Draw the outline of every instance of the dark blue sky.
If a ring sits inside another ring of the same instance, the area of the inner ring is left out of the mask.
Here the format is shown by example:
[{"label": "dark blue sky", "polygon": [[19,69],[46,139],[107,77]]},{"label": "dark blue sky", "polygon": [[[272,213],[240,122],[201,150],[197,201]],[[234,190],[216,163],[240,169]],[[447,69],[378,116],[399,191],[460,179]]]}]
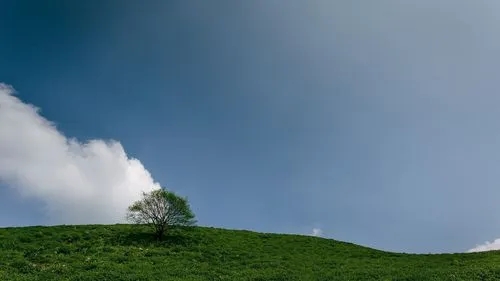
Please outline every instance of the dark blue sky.
[{"label": "dark blue sky", "polygon": [[[188,197],[202,225],[263,231],[308,234],[315,228],[322,228],[324,236],[388,250],[418,252],[463,251],[500,235],[498,196],[498,169],[500,165],[497,85],[495,73],[500,60],[496,13],[500,7],[494,2],[441,1],[439,5],[431,1],[250,1],[48,1],[2,1],[0,12],[0,80],[16,89],[21,100],[41,108],[41,115],[54,122],[64,135],[84,141],[95,139],[113,139],[120,142],[130,157],[138,158],[157,182]],[[5,185],[2,191],[0,225],[43,224],[42,204],[31,204]]]}]

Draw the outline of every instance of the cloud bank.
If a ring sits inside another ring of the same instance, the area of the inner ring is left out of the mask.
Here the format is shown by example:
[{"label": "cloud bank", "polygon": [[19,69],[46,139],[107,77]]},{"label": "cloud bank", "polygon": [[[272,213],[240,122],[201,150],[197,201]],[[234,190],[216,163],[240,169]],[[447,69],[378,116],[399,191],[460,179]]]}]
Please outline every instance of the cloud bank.
[{"label": "cloud bank", "polygon": [[148,191],[161,187],[154,180],[139,160],[128,157],[121,144],[117,141],[93,140],[84,143],[68,138],[49,121],[42,117],[35,106],[24,103],[14,95],[14,88],[0,83],[0,181],[16,191],[21,196],[35,199],[43,203],[47,223],[53,224],[115,223],[124,221],[126,209],[130,203],[140,198],[141,191]]},{"label": "cloud bank", "polygon": [[498,238],[491,242],[488,241],[483,244],[477,246],[467,251],[467,252],[471,253],[472,252],[480,252],[496,250],[500,250],[500,238]]},{"label": "cloud bank", "polygon": [[323,233],[322,229],[318,228],[313,228],[311,234],[311,236],[321,237],[323,234]]}]

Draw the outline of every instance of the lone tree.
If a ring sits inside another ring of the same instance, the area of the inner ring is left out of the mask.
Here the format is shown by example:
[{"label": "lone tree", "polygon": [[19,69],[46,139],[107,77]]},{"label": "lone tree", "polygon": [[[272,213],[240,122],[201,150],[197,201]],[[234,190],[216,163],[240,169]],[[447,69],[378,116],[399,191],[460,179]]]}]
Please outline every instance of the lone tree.
[{"label": "lone tree", "polygon": [[194,213],[191,210],[187,198],[180,197],[174,193],[161,188],[147,193],[143,192],[142,199],[135,202],[128,208],[127,219],[132,222],[138,224],[148,224],[154,229],[155,235],[158,240],[162,240],[164,235],[171,226],[188,226],[196,224]]}]

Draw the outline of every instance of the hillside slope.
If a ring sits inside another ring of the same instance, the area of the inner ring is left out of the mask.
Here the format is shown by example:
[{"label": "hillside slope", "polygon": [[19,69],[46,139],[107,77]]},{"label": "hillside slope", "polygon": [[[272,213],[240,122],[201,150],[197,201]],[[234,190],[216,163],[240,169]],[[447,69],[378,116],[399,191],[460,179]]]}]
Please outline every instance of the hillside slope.
[{"label": "hillside slope", "polygon": [[494,252],[469,254],[415,255],[388,253],[332,240],[303,236],[270,234],[199,227],[174,230],[163,243],[153,242],[146,228],[126,225],[89,226],[28,227],[0,229],[0,280],[72,280],[76,281],[135,280],[251,280],[255,281],[302,280],[494,280],[500,280],[500,254]]}]

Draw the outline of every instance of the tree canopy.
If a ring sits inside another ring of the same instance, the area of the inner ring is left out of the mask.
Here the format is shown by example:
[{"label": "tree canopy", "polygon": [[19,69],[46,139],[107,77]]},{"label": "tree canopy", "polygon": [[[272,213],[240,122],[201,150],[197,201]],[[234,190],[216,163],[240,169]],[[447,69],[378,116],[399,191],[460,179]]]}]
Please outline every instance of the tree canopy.
[{"label": "tree canopy", "polygon": [[138,224],[150,224],[154,230],[156,238],[159,240],[163,239],[165,233],[173,226],[190,226],[196,224],[195,216],[190,207],[187,198],[181,197],[174,193],[163,188],[147,193],[143,192],[142,199],[135,202],[128,208],[127,219],[132,222]]}]

